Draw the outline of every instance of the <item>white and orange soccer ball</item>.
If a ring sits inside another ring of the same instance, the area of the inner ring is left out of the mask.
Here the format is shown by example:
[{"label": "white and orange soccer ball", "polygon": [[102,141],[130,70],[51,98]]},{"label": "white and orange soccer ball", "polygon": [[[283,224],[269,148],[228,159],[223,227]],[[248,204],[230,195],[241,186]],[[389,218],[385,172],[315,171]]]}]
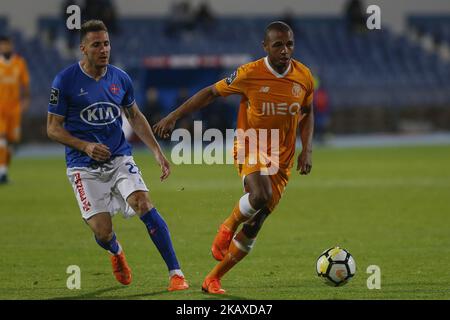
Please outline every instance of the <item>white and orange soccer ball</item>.
[{"label": "white and orange soccer ball", "polygon": [[340,286],[345,284],[355,275],[356,271],[356,264],[354,259],[350,253],[346,250],[342,248],[338,247],[333,247],[326,250],[318,257],[316,265],[316,270],[319,277],[325,280],[325,283],[331,286]]}]

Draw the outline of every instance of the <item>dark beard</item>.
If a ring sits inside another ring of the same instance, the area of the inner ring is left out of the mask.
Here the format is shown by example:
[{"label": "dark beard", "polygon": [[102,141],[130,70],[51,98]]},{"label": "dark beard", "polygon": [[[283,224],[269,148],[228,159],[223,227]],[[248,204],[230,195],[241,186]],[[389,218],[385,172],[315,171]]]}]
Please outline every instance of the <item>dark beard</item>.
[{"label": "dark beard", "polygon": [[12,52],[7,52],[9,53],[3,53],[3,57],[7,60],[9,60],[11,58],[12,54]]}]

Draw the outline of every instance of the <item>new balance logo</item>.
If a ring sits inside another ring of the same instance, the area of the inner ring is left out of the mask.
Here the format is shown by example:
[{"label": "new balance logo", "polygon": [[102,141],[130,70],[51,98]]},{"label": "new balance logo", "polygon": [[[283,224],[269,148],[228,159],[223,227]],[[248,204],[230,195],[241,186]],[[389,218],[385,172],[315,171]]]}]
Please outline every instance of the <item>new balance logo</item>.
[{"label": "new balance logo", "polygon": [[300,104],[296,102],[295,102],[290,105],[286,103],[263,102],[262,107],[262,113],[265,115],[293,115],[297,114],[300,110]]},{"label": "new balance logo", "polygon": [[259,91],[260,92],[264,93],[268,93],[270,89],[270,87],[266,86],[262,86]]}]

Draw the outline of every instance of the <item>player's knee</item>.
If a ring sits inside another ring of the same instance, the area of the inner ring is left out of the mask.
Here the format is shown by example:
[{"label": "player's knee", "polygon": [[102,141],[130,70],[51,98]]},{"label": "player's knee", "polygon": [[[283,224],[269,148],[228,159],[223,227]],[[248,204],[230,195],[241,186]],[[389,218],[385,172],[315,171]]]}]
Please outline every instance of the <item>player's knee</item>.
[{"label": "player's knee", "polygon": [[101,242],[105,243],[109,242],[112,238],[114,233],[113,233],[112,229],[106,228],[102,228],[98,230],[96,230],[95,235],[97,240]]},{"label": "player's knee", "polygon": [[144,214],[149,211],[153,208],[153,206],[145,193],[136,193],[129,197],[127,201],[134,211],[140,215]]},{"label": "player's knee", "polygon": [[269,187],[268,189],[263,189],[259,190],[256,192],[250,193],[250,197],[249,200],[254,209],[260,209],[264,207],[271,201],[272,197],[272,191]]},{"label": "player's knee", "polygon": [[153,207],[149,200],[148,199],[144,199],[141,201],[139,201],[138,206],[138,214],[144,214],[152,209]]}]

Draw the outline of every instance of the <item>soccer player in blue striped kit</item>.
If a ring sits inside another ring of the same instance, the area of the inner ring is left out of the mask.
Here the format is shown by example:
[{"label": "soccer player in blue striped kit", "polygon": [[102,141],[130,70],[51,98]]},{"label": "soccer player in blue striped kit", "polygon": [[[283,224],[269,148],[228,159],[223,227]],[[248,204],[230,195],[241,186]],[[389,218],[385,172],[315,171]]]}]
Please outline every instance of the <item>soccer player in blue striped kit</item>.
[{"label": "soccer player in blue striped kit", "polygon": [[67,175],[75,193],[83,218],[92,230],[99,245],[110,253],[113,272],[117,280],[124,285],[130,284],[132,279],[131,271],[125,258],[124,252],[113,230],[111,216],[120,211],[127,217],[137,213],[146,227],[151,238],[169,269],[169,291],[183,290],[189,287],[182,272],[174,251],[167,225],[150,200],[147,189],[140,172],[133,159],[130,145],[126,142],[122,128],[121,111],[125,114],[133,130],[153,153],[162,171],[161,182],[170,175],[169,163],[163,154],[147,121],[140,111],[135,101],[131,79],[124,71],[108,63],[111,49],[107,28],[101,20],[90,20],[83,24],[80,31],[80,47],[83,57],[81,61],[68,67],[58,74],[53,81],[48,109],[47,132],[50,138],[66,146]]}]

